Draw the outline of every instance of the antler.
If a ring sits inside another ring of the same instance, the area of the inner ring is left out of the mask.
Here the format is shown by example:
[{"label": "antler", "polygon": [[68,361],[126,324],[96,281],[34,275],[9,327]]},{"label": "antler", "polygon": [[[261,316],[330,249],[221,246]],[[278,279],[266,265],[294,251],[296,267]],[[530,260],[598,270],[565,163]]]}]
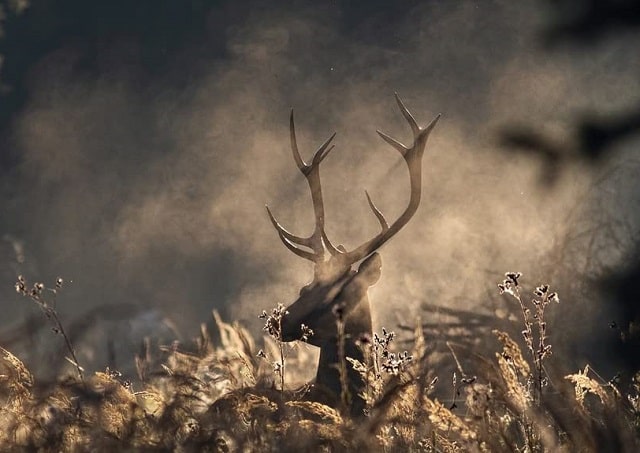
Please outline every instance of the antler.
[{"label": "antler", "polygon": [[415,213],[420,203],[421,197],[422,159],[428,137],[440,118],[440,113],[424,128],[420,127],[412,115],[395,92],[395,98],[401,112],[408,123],[413,133],[413,143],[411,147],[407,147],[397,140],[378,130],[377,132],[382,139],[400,152],[409,170],[411,194],[408,206],[398,219],[389,226],[381,211],[375,205],[366,191],[365,192],[370,207],[380,223],[382,231],[376,236],[350,252],[345,253],[346,260],[351,263],[355,263],[372,253],[379,248],[407,224]]},{"label": "antler", "polygon": [[[298,151],[292,110],[290,118],[290,131],[292,152],[296,164],[307,180],[311,192],[316,224],[313,234],[308,237],[299,237],[286,230],[275,218],[267,205],[267,212],[281,240],[287,248],[297,255],[317,263],[324,261],[325,249],[346,264],[353,264],[374,252],[398,232],[414,215],[419,205],[421,198],[422,159],[428,137],[441,115],[437,115],[427,127],[421,128],[395,92],[397,103],[403,115],[409,124],[413,133],[413,143],[411,147],[407,147],[395,139],[377,130],[380,137],[400,152],[409,170],[411,193],[408,206],[398,219],[389,226],[383,214],[375,205],[366,191],[365,192],[369,205],[380,224],[382,230],[378,235],[351,251],[346,251],[343,247],[336,248],[327,237],[324,227],[324,209],[319,172],[319,165],[334,147],[329,145],[335,136],[335,133],[321,145],[315,154],[311,163],[307,165],[302,159]],[[304,247],[312,250],[312,252],[299,248]]]},{"label": "antler", "polygon": [[[327,238],[324,228],[324,207],[319,172],[319,165],[334,147],[334,145],[329,146],[336,133],[327,139],[317,150],[310,164],[306,164],[301,157],[298,149],[295,130],[293,111],[291,109],[290,120],[290,137],[293,156],[297,166],[306,179],[310,188],[315,218],[315,229],[310,237],[300,237],[288,232],[275,218],[267,205],[266,208],[271,221],[276,229],[281,240],[288,249],[299,256],[317,263],[324,260],[325,246],[332,254],[340,253]],[[302,250],[300,246],[310,248],[313,252]]]}]

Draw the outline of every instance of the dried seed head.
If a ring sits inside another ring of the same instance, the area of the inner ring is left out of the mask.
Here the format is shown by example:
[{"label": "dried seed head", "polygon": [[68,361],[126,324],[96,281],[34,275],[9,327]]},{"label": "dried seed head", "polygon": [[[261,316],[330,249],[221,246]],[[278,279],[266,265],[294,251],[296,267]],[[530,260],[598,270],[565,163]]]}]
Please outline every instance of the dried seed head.
[{"label": "dried seed head", "polygon": [[26,287],[26,283],[23,277],[21,275],[17,277],[19,278],[15,284],[15,288],[17,293],[25,295],[27,291]]},{"label": "dried seed head", "polygon": [[518,272],[508,272],[506,273],[505,274],[506,280],[514,286],[518,286],[518,280],[522,275],[522,273]]},{"label": "dried seed head", "polygon": [[549,285],[541,285],[535,289],[534,294],[539,297],[542,297],[546,295],[549,289]]},{"label": "dried seed head", "polygon": [[301,324],[301,331],[302,335],[301,336],[301,340],[305,342],[309,340],[308,339],[314,335],[314,331],[306,325],[305,324]]}]

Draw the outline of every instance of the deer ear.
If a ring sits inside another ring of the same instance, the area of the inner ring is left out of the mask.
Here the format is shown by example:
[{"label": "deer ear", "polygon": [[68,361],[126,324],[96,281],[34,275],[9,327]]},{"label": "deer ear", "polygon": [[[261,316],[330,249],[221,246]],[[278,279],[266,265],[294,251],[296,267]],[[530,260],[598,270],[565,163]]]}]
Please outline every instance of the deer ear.
[{"label": "deer ear", "polygon": [[360,265],[358,269],[358,274],[367,285],[368,286],[372,286],[377,283],[381,275],[381,269],[382,263],[381,256],[376,252],[371,255],[364,260]]}]

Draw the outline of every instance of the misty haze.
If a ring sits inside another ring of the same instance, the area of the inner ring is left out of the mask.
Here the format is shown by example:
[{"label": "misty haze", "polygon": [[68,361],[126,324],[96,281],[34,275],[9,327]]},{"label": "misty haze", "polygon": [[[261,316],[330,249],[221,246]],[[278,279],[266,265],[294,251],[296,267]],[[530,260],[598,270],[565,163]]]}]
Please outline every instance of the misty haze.
[{"label": "misty haze", "polygon": [[[0,343],[44,380],[73,370],[65,346],[37,305],[15,291],[18,275],[51,288],[62,278],[54,306],[78,353],[78,361],[88,374],[112,365],[135,377],[134,357],[144,339],[192,352],[203,322],[217,339],[213,309],[226,321],[238,320],[260,343],[264,334],[260,312],[293,302],[313,277],[312,264],[291,254],[282,244],[265,211],[266,204],[288,231],[305,236],[314,232],[314,214],[309,190],[290,153],[289,112],[294,109],[299,150],[305,162],[333,132],[335,148],[321,166],[326,232],[331,241],[350,250],[378,233],[380,226],[367,201],[365,189],[390,222],[403,213],[410,196],[408,172],[399,154],[378,136],[377,129],[407,144],[413,137],[393,98],[396,91],[421,126],[442,115],[428,142],[422,164],[422,202],[410,222],[381,249],[382,276],[369,290],[374,331],[395,330],[402,348],[409,348],[417,319],[424,324],[424,335],[442,362],[441,382],[449,382],[458,365],[471,366],[473,353],[493,357],[500,344],[490,333],[494,327],[521,335],[520,305],[497,289],[507,272],[521,272],[526,291],[547,283],[561,298],[547,313],[549,337],[564,373],[590,366],[607,382],[618,374],[628,381],[640,365],[637,296],[640,161],[637,157],[640,89],[637,29],[632,27],[574,40],[552,30],[560,22],[551,8],[534,1],[282,2],[241,1],[163,2],[63,2],[33,0],[1,3],[0,74],[0,305]],[[313,363],[299,381],[315,376]],[[629,127],[619,118],[630,111]]]}]

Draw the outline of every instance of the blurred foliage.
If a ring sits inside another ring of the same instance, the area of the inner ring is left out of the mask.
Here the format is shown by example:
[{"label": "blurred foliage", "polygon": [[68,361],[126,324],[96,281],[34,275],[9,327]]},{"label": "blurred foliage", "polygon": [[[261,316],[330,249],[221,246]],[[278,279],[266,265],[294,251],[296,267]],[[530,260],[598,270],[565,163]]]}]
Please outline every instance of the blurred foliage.
[{"label": "blurred foliage", "polygon": [[563,40],[570,40],[586,44],[591,44],[611,33],[615,34],[636,28],[640,25],[640,4],[634,0],[549,0],[548,4],[551,9],[552,17],[551,22],[544,35],[547,45],[554,45]]},{"label": "blurred foliage", "polygon": [[[581,161],[593,165],[599,164],[613,152],[612,148],[623,139],[640,132],[640,105],[629,110],[606,114],[595,111],[578,114],[574,122],[571,139],[561,144],[539,133],[537,126],[506,125],[501,137],[502,144],[510,150],[537,155],[544,163],[543,180],[547,183],[554,183],[559,175],[561,166],[576,161]],[[636,32],[640,24],[640,3],[634,0],[551,0],[547,2],[548,14],[548,23],[541,34],[540,40],[542,45],[550,51],[564,44],[576,46],[593,47],[611,37],[619,35],[624,39],[625,33]],[[629,58],[637,58],[637,55],[629,55]]]}]

